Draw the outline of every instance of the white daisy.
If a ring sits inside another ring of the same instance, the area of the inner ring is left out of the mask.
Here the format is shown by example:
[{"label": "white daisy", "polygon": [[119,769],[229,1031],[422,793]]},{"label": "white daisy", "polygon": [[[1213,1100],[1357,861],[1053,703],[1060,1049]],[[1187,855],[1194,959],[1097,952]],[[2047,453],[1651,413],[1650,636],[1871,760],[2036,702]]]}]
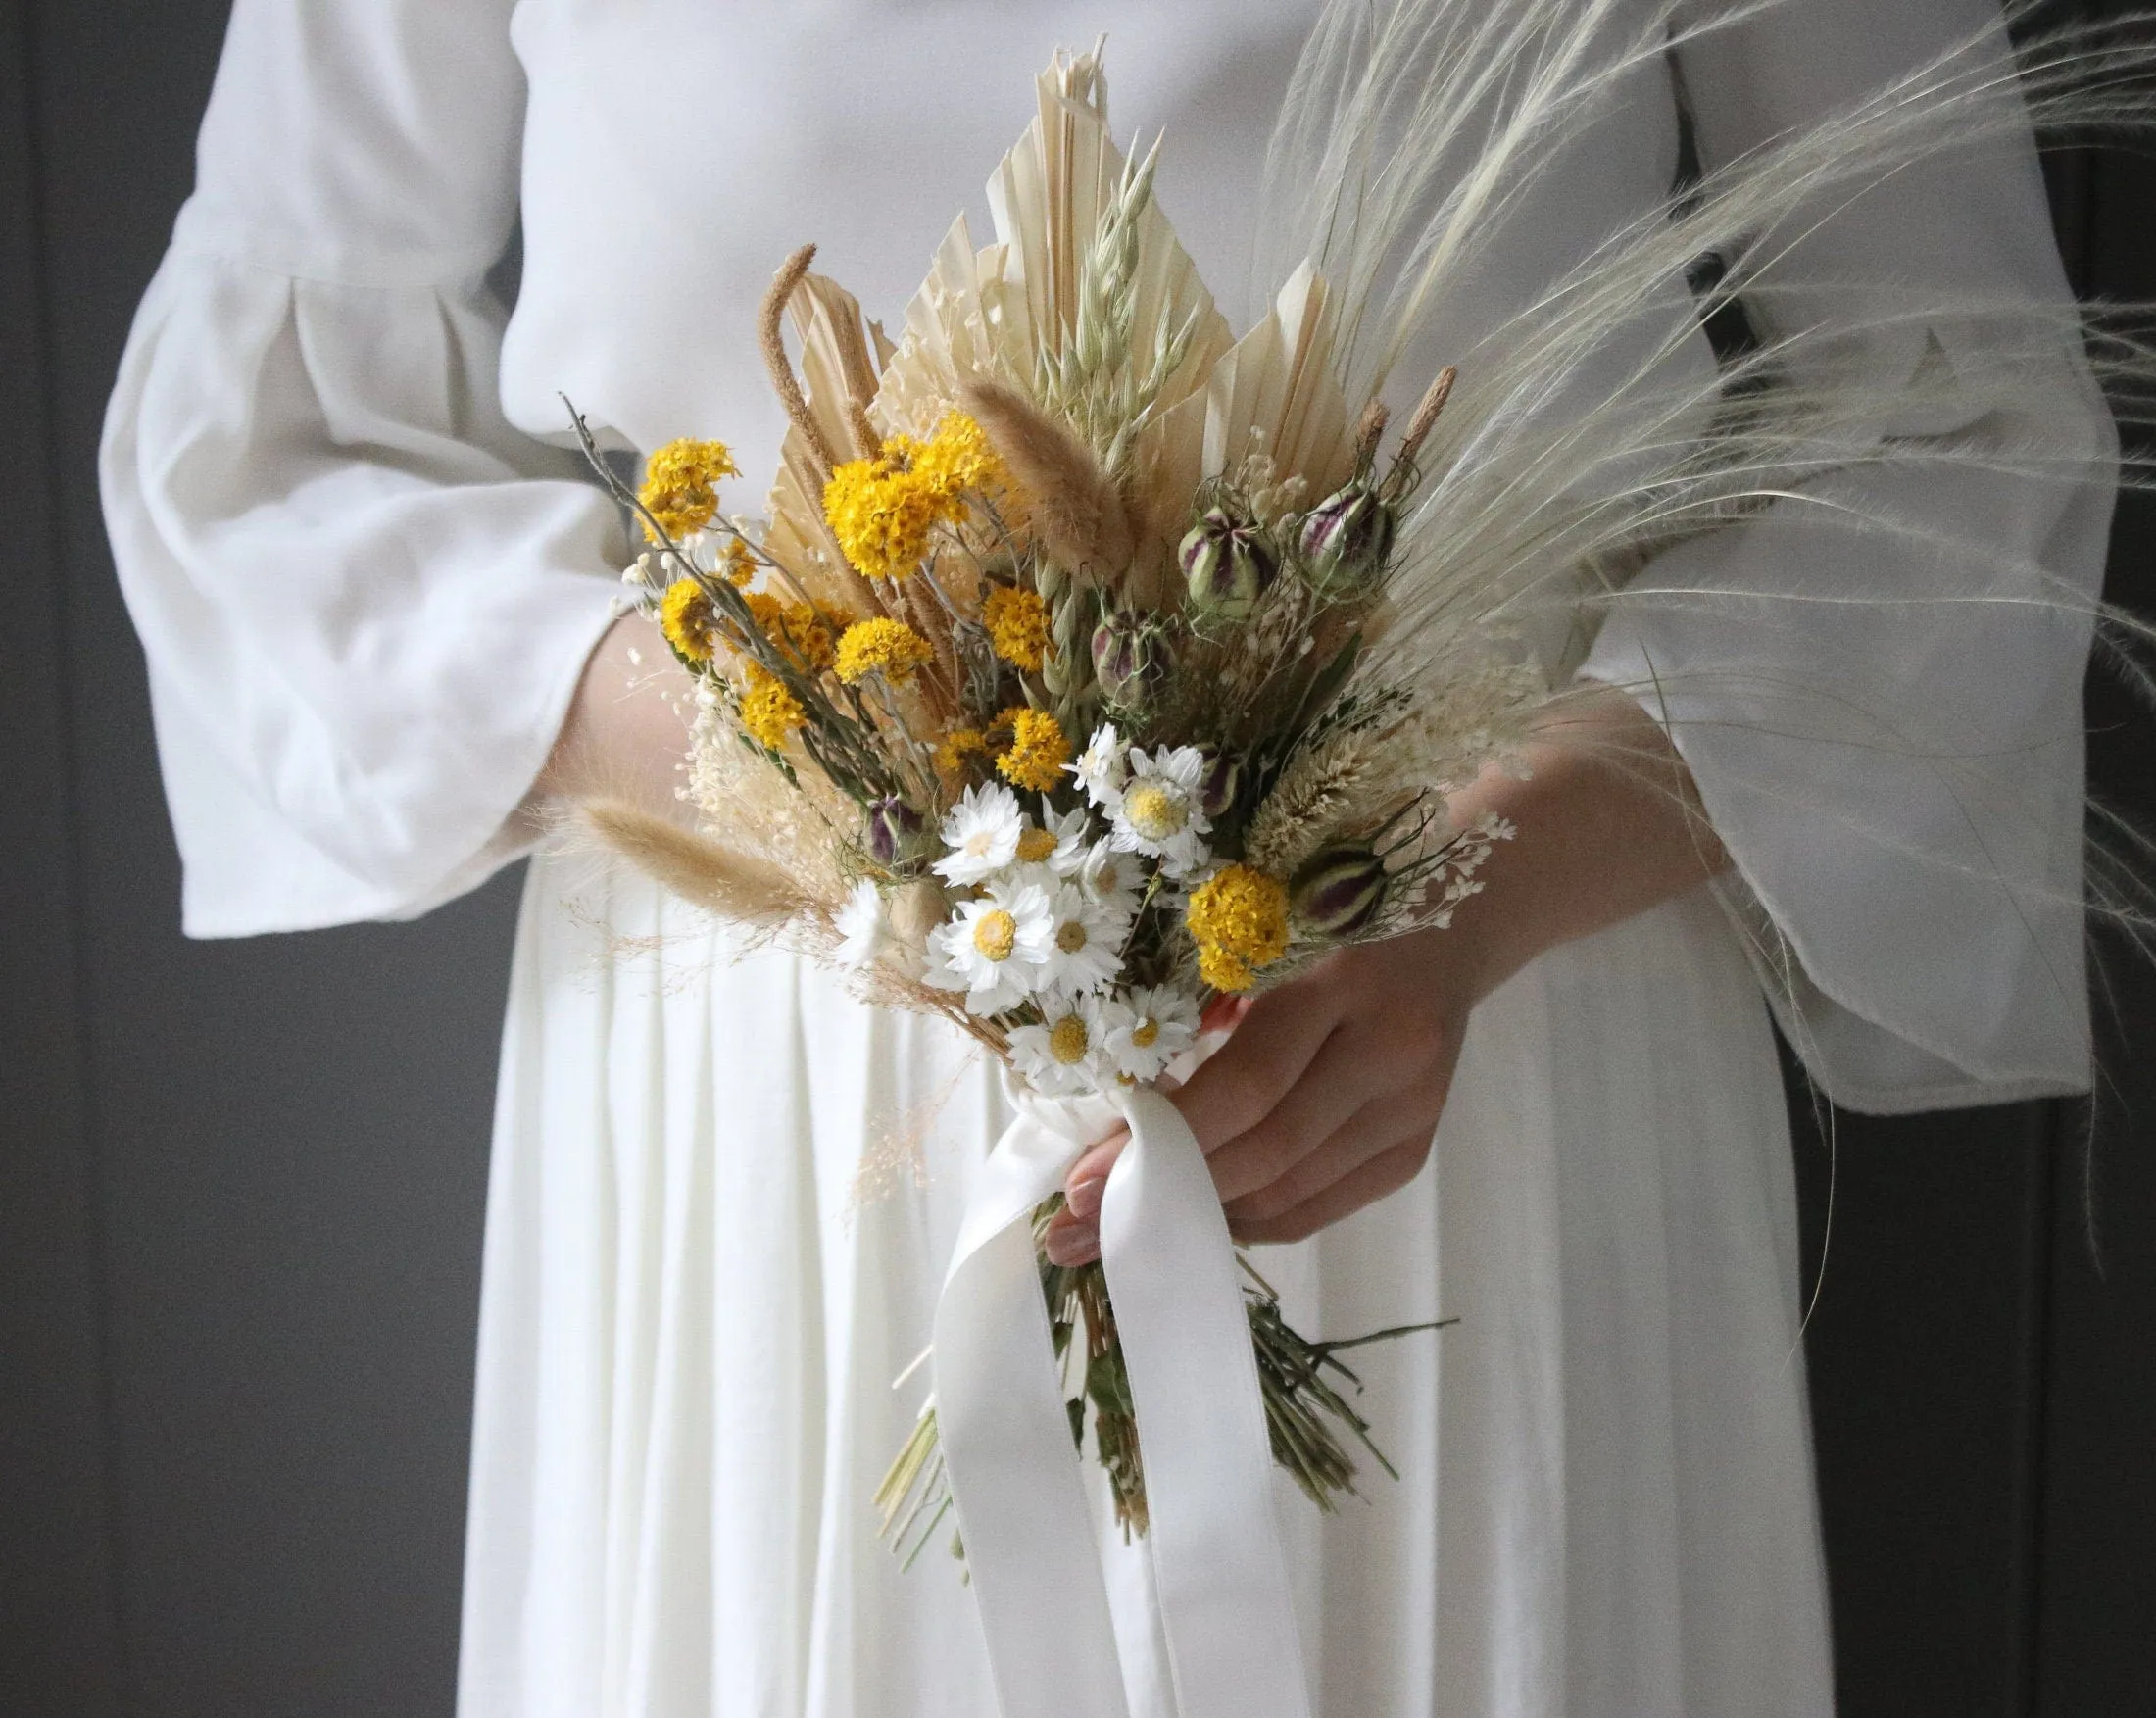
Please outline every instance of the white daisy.
[{"label": "white daisy", "polygon": [[1039,824],[1027,822],[1020,835],[1014,859],[1022,874],[1053,892],[1058,881],[1076,871],[1085,862],[1090,816],[1082,808],[1058,816],[1044,798]]},{"label": "white daisy", "polygon": [[1194,1044],[1200,1025],[1200,1012],[1194,998],[1171,986],[1137,988],[1121,1000],[1123,1018],[1103,1032],[1102,1050],[1121,1078],[1142,1082],[1157,1078],[1174,1058]]},{"label": "white daisy", "polygon": [[1112,1071],[1102,1055],[1104,1039],[1118,1006],[1096,995],[1049,1004],[1045,1024],[1013,1027],[1008,1038],[1014,1069],[1037,1091],[1048,1096],[1075,1095],[1099,1090]]},{"label": "white daisy", "polygon": [[1131,772],[1114,809],[1113,847],[1158,859],[1169,876],[1183,877],[1204,862],[1210,852],[1201,838],[1211,827],[1200,805],[1207,760],[1196,747],[1158,748],[1152,754],[1134,746],[1129,753]]},{"label": "white daisy", "polygon": [[1074,762],[1065,766],[1076,778],[1094,804],[1112,810],[1121,791],[1126,772],[1123,751],[1115,725],[1103,722],[1094,733],[1087,747]]},{"label": "white daisy", "polygon": [[883,895],[873,880],[865,877],[857,883],[845,906],[835,917],[835,925],[843,936],[836,955],[841,963],[858,969],[872,966],[900,946],[888,918]]},{"label": "white daisy", "polygon": [[992,884],[983,897],[960,904],[951,920],[930,933],[927,982],[940,988],[966,991],[965,1006],[972,1014],[990,1015],[1017,1006],[1037,989],[1055,928],[1047,893],[1035,883]]},{"label": "white daisy", "polygon": [[1055,891],[1051,904],[1053,926],[1050,950],[1043,967],[1041,987],[1068,996],[1097,992],[1111,986],[1119,969],[1122,944],[1130,926],[1129,915],[1114,912],[1078,886],[1067,884]]},{"label": "white daisy", "polygon": [[1001,782],[970,788],[945,817],[939,833],[950,851],[933,866],[947,881],[956,884],[981,883],[1014,862],[1025,821],[1014,793]]},{"label": "white daisy", "polygon": [[1143,867],[1135,855],[1117,850],[1111,839],[1103,838],[1087,851],[1078,874],[1079,885],[1104,908],[1126,918],[1135,916],[1139,906]]}]

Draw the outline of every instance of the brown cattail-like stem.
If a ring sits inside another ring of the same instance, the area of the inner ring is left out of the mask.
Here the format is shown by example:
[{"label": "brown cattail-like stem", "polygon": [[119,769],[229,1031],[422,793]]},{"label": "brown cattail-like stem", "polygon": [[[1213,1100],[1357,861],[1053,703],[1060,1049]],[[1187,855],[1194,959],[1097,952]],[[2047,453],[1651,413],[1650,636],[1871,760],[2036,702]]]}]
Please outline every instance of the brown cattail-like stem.
[{"label": "brown cattail-like stem", "polygon": [[810,412],[784,347],[782,321],[787,303],[808,272],[817,247],[808,243],[790,256],[778,271],[760,309],[759,323],[760,341],[774,389],[790,418],[822,467],[821,475],[827,479],[838,461]]}]

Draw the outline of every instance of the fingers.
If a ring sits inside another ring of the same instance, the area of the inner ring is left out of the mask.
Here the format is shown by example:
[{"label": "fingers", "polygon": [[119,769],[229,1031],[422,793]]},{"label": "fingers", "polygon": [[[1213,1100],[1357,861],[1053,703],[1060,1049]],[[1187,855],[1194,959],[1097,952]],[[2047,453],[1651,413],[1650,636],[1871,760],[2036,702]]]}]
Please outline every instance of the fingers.
[{"label": "fingers", "polygon": [[[1230,1225],[1268,1221],[1299,1207],[1385,1152],[1409,1138],[1419,1137],[1428,1145],[1444,1108],[1446,1081],[1428,1075],[1405,1088],[1372,1098],[1314,1148],[1303,1152],[1278,1175],[1253,1184],[1249,1191],[1225,1197]],[[1240,1143],[1219,1154],[1222,1158],[1242,1149]]]},{"label": "fingers", "polygon": [[[1410,1075],[1413,1069],[1373,1063],[1359,1035],[1338,1029],[1326,1040],[1298,1080],[1260,1119],[1212,1153],[1207,1162],[1224,1203],[1231,1203],[1288,1177],[1322,1152],[1330,1140],[1375,1100],[1392,1096],[1385,1086]],[[1402,1115],[1378,1143],[1381,1148],[1401,1136],[1408,1117]]]},{"label": "fingers", "polygon": [[1337,1023],[1340,1009],[1330,994],[1296,982],[1259,1000],[1248,1009],[1226,1044],[1171,1098],[1205,1154],[1209,1154],[1261,1121],[1300,1079]]},{"label": "fingers", "polygon": [[1347,1177],[1334,1182],[1306,1202],[1273,1218],[1230,1224],[1237,1241],[1247,1244],[1280,1244],[1297,1242],[1405,1186],[1419,1172],[1430,1151],[1430,1136],[1419,1133],[1378,1154]]}]

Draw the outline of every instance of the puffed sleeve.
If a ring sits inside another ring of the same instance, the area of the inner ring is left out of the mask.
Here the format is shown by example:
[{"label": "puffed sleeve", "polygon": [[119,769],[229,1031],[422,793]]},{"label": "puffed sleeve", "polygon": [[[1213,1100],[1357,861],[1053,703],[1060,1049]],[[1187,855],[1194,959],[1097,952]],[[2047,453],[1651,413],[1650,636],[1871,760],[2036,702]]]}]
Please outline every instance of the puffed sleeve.
[{"label": "puffed sleeve", "polygon": [[[2062,304],[2069,296],[2027,134],[1997,145],[1958,147],[1777,233],[1752,313],[1772,335],[1797,317],[1848,324],[1816,362],[1859,366],[1872,382],[1910,383],[1906,417],[1884,398],[1877,433],[1898,441],[1894,460],[1849,466],[1740,524],[1690,539],[1651,562],[1620,603],[1583,671],[1641,691],[1686,759],[1735,868],[1725,885],[1788,1032],[1825,1093],[1845,1106],[1884,1113],[2085,1090],[2090,1057],[2083,971],[2082,681],[2089,643],[2086,608],[2100,588],[2116,471],[2116,434],[2075,343],[2030,341],[2025,326],[1991,320],[1999,304]],[[1805,0],[1690,41],[1679,58],[1703,160],[1708,166],[1846,106],[1998,22],[1990,0]],[[1888,327],[1895,310],[1917,300],[1969,309]]]},{"label": "puffed sleeve", "polygon": [[502,416],[496,375],[502,315],[484,280],[514,227],[523,87],[504,0],[238,0],[198,148],[197,183],[135,321],[106,420],[100,478],[121,583],[146,652],[167,796],[184,866],[183,920],[189,935],[225,936],[416,914],[476,884],[520,849],[510,819],[545,761],[588,655],[609,620],[615,514],[564,457],[522,436]]}]

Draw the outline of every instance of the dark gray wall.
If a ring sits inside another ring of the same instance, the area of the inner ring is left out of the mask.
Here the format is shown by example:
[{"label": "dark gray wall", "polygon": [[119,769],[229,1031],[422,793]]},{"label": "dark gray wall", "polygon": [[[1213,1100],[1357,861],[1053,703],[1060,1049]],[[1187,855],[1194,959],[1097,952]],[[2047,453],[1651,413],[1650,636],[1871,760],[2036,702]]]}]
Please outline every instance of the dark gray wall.
[{"label": "dark gray wall", "polygon": [[516,883],[511,877],[420,924],[225,944],[187,944],[176,935],[177,866],[162,805],[140,659],[109,567],[93,481],[98,421],[130,316],[192,177],[191,141],[214,69],[225,6],[201,0],[10,1],[0,8],[0,1712],[12,1717],[446,1714],[452,1703],[470,1374],[491,1084]]},{"label": "dark gray wall", "polygon": [[[511,878],[418,924],[212,946],[176,936],[176,865],[160,800],[139,654],[115,590],[93,495],[96,424],[129,317],[191,175],[189,149],[222,28],[220,0],[0,0],[0,1715],[11,1718],[449,1713],[488,1104],[514,887]],[[2156,1714],[2156,1180],[2146,1060],[2156,985],[2132,971],[2114,1057],[2137,1108],[2114,1104],[2094,1161],[2104,1275],[2082,1237],[2090,1188],[2071,1117],[2041,1106],[1885,1123],[1840,1118],[1825,1281],[1808,1340],[1847,1718]],[[2084,287],[2156,295],[2156,182],[2139,164],[2071,160],[2059,172],[2062,233]],[[2098,779],[2144,807],[2156,806],[2146,738],[2099,692]],[[2118,591],[2155,610],[2156,519],[2131,506],[2119,533]],[[1826,1146],[1798,1142],[1808,1252],[1816,1267],[1829,1207]]]}]

